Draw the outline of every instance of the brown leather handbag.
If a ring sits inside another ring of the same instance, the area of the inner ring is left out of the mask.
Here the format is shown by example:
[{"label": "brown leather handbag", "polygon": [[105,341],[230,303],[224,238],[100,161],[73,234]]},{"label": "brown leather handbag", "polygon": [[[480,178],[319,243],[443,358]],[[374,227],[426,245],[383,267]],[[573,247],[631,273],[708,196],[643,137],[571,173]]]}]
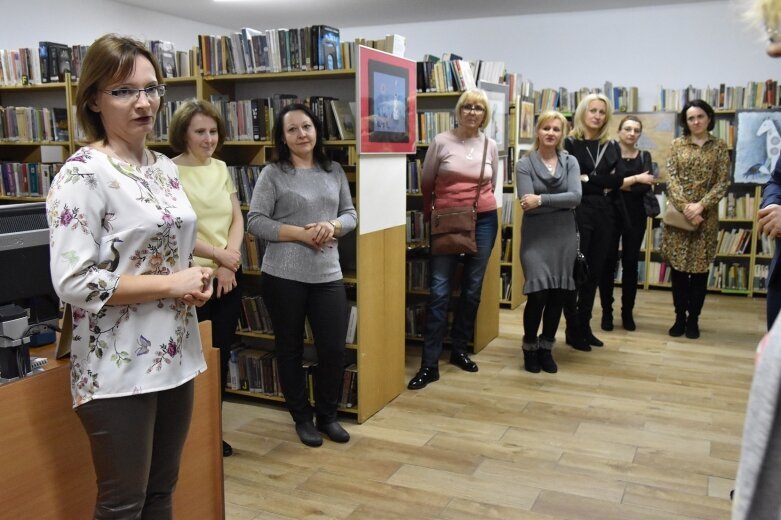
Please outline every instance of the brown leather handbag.
[{"label": "brown leather handbag", "polygon": [[[469,206],[444,208],[436,209],[435,204],[435,195],[432,195],[432,207],[430,225],[430,247],[432,255],[475,254],[477,250],[475,231],[477,215],[477,207],[484,175],[485,161],[487,154],[487,139],[485,137],[480,178],[473,204]],[[436,191],[436,177],[433,184]]]}]

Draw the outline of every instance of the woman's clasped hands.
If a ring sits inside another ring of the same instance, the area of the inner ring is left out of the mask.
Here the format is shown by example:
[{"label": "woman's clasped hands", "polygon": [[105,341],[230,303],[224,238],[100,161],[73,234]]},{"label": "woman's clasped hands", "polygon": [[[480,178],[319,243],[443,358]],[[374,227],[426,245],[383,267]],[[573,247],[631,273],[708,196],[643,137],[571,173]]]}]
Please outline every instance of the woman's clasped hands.
[{"label": "woman's clasped hands", "polygon": [[324,247],[332,247],[336,244],[335,229],[334,225],[328,221],[320,221],[322,222],[311,223],[304,226],[302,231],[303,235],[303,242],[311,248],[324,252]]},{"label": "woman's clasped hands", "polygon": [[199,307],[205,304],[209,300],[212,295],[213,290],[211,281],[213,273],[212,269],[207,267],[194,266],[170,275],[172,288],[175,297],[181,298],[185,304]]}]

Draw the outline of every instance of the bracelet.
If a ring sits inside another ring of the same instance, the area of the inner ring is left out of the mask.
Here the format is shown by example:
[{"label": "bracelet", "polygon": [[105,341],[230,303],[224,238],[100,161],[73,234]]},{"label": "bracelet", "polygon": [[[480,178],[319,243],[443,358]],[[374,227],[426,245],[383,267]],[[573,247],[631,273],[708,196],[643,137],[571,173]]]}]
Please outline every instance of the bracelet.
[{"label": "bracelet", "polygon": [[335,236],[340,228],[341,230],[341,222],[336,219],[335,219],[327,221],[332,225],[334,234]]},{"label": "bracelet", "polygon": [[541,195],[539,195],[539,203],[538,207],[542,207],[543,205],[543,200]]}]

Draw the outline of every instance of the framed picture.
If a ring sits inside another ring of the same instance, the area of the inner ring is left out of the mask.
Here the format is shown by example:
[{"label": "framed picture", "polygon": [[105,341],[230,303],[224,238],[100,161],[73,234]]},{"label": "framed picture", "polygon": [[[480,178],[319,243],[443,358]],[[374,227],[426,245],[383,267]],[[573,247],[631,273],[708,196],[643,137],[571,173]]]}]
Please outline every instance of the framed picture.
[{"label": "framed picture", "polygon": [[677,112],[661,112],[631,113],[615,112],[612,118],[612,136],[617,139],[618,125],[625,116],[636,116],[642,123],[643,130],[636,147],[650,152],[654,166],[654,175],[658,169],[658,177],[662,180],[667,179],[667,163],[669,158],[671,142],[677,135],[679,131],[677,125]]},{"label": "framed picture", "polygon": [[519,139],[534,139],[534,103],[530,101],[520,101],[520,110],[518,134]]},{"label": "framed picture", "polygon": [[359,107],[359,153],[393,153],[406,154],[415,152],[416,134],[417,128],[415,123],[416,105],[415,84],[416,62],[360,45],[357,75]]},{"label": "framed picture", "polygon": [[779,132],[781,128],[781,112],[770,110],[739,110],[736,115],[737,126],[736,131],[734,182],[739,183],[764,184],[769,180],[781,153],[781,136]]},{"label": "framed picture", "polygon": [[490,83],[481,80],[478,85],[478,88],[483,89],[487,95],[491,112],[491,118],[485,129],[486,135],[496,141],[499,156],[507,154],[508,143],[507,132],[509,113],[509,85]]}]

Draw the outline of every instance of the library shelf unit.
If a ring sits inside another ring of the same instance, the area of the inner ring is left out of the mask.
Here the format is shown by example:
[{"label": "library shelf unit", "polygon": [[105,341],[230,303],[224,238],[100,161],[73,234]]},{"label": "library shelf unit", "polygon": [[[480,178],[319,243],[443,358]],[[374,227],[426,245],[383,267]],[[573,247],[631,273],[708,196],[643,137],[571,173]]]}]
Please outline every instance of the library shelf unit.
[{"label": "library shelf unit", "polygon": [[[357,404],[350,408],[339,408],[343,412],[354,415],[359,423],[365,421],[404,390],[404,277],[405,225],[365,233],[361,233],[361,204],[358,186],[365,192],[375,185],[373,176],[361,176],[361,163],[371,159],[357,154],[355,140],[331,140],[325,142],[326,148],[347,158],[341,162],[350,183],[358,216],[358,228],[339,241],[345,283],[350,297],[357,303],[358,315],[355,343],[347,345],[346,361],[357,365]],[[197,76],[193,84],[185,83],[184,88],[195,90],[194,96],[208,101],[213,96],[225,96],[232,101],[271,96],[276,93],[294,94],[303,100],[311,96],[327,96],[352,101],[355,97],[355,72],[351,70],[318,71]],[[225,142],[218,156],[229,165],[265,165],[272,156],[273,144],[269,141],[232,141]],[[256,345],[268,347],[273,340],[273,335],[241,330],[238,335]],[[255,294],[261,271],[245,271],[244,294]],[[265,401],[283,402],[283,398],[259,393],[228,389],[228,393]]]},{"label": "library shelf unit", "polygon": [[[19,136],[0,138],[0,161],[16,163],[61,163],[74,151],[73,131],[74,123],[70,109],[73,91],[70,75],[66,75],[65,81],[41,84],[17,85],[0,86],[0,107],[31,107],[37,110],[46,108],[51,110],[55,108],[64,112],[63,123],[67,125],[68,138],[63,140],[31,139],[24,139]],[[13,203],[36,202],[45,200],[45,194],[39,195],[16,194],[23,190],[22,186],[16,186],[16,193],[7,193],[0,183],[0,203]],[[57,126],[52,122],[52,131],[56,138]],[[29,114],[21,120],[22,124],[29,118]],[[51,172],[52,177],[56,170]]]},{"label": "library shelf unit", "polygon": [[[455,92],[417,93],[418,121],[418,144],[416,154],[408,156],[408,174],[407,207],[408,223],[418,215],[418,230],[407,229],[406,243],[407,261],[406,283],[406,339],[409,344],[422,344],[425,327],[422,319],[427,297],[429,293],[428,268],[428,225],[422,225],[422,195],[419,190],[419,176],[423,160],[428,148],[428,139],[421,140],[421,135],[425,133],[421,126],[421,113],[433,112],[453,115],[455,105],[462,91]],[[471,344],[472,352],[477,354],[498,336],[499,314],[499,274],[501,234],[499,233],[486,269],[475,326],[474,338]],[[448,122],[444,126],[432,127],[428,133],[430,138],[440,132],[453,127]],[[417,189],[409,184],[417,180]],[[498,219],[502,222],[502,214],[499,210]],[[414,326],[410,323],[410,319],[415,321]],[[449,342],[449,336],[444,342]],[[412,167],[416,173],[412,173]],[[458,294],[456,289],[454,295]]]}]

